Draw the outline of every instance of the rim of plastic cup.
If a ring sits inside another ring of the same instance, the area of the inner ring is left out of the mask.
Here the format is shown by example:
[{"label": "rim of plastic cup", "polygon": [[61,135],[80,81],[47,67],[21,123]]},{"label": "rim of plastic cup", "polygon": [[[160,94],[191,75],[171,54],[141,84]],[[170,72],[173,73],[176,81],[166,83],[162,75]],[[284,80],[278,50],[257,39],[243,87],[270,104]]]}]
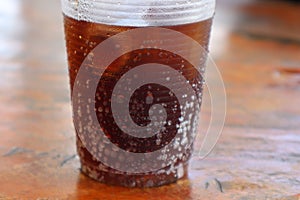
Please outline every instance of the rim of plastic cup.
[{"label": "rim of plastic cup", "polygon": [[216,4],[216,0],[165,0],[161,1],[153,0],[135,0],[137,1],[129,0],[125,0],[116,2],[115,0],[61,0],[63,13],[68,16],[77,20],[105,24],[109,25],[142,27],[155,26],[164,26],[177,25],[198,22],[211,18],[214,14]]}]

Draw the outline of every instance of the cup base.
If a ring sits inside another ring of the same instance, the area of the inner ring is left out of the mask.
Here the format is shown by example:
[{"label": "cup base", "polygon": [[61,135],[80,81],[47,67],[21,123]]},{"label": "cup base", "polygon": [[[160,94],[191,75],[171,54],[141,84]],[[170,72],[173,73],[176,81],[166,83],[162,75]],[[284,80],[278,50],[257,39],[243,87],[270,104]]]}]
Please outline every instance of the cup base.
[{"label": "cup base", "polygon": [[[156,171],[147,173],[135,174],[127,174],[124,172],[119,171],[106,166],[102,163],[96,160],[83,145],[80,139],[77,134],[77,151],[79,155],[81,164],[81,172],[87,176],[99,182],[110,185],[127,187],[134,188],[143,188],[156,187],[173,183],[180,179],[186,178],[188,173],[188,162],[181,161],[181,164],[177,163],[177,167],[172,170],[168,170],[164,173]],[[166,167],[167,170],[170,167]]]},{"label": "cup base", "polygon": [[97,167],[89,165],[83,161],[81,161],[81,172],[87,176],[101,183],[108,184],[108,185],[128,187],[132,188],[134,187],[139,188],[143,188],[156,187],[173,183],[180,179],[186,178],[188,171],[188,165],[186,164],[181,168],[177,169],[172,172],[168,174],[156,174],[154,172],[147,174],[136,174],[132,175],[105,171],[102,170]]}]

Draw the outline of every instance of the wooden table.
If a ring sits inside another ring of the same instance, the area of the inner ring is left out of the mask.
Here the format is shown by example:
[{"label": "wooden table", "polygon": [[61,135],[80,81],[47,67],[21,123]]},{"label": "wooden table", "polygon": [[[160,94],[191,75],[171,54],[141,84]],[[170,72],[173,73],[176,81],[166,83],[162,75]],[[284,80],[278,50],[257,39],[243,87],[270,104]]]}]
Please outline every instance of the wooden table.
[{"label": "wooden table", "polygon": [[[280,199],[293,200],[300,199],[300,4],[284,1],[238,1],[220,0],[218,7],[213,29],[211,48],[212,55],[220,69],[226,86],[228,103],[226,123],[220,141],[209,157],[204,160],[194,159],[187,179],[171,185],[152,189],[131,189],[102,185],[80,174],[79,160],[76,155],[74,132],[72,123],[68,81],[60,4],[58,0],[49,1],[31,0],[22,1],[13,0],[0,2],[0,143],[0,199],[146,199],[259,199]],[[205,106],[203,112],[207,112]]]}]

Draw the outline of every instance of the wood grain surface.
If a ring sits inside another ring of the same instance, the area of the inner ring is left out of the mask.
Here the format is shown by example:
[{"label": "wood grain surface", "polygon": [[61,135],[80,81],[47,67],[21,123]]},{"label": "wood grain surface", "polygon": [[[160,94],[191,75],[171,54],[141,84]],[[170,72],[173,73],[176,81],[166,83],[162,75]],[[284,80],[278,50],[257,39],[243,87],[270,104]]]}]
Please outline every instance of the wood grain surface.
[{"label": "wood grain surface", "polygon": [[[120,200],[161,199],[171,200],[228,199],[250,200],[255,199],[273,199],[296,200],[300,198],[300,4],[286,1],[219,0],[213,27],[211,46],[211,53],[223,76],[227,93],[227,115],[224,130],[218,144],[210,155],[204,161],[194,157],[190,167],[189,178],[167,186],[149,189],[132,189],[109,186],[95,182],[80,173],[79,161],[75,148],[75,137],[72,122],[62,18],[59,1],[17,0],[0,2],[0,199],[94,199],[105,200],[116,199]],[[209,110],[204,104],[203,109],[204,120],[209,114]]]}]

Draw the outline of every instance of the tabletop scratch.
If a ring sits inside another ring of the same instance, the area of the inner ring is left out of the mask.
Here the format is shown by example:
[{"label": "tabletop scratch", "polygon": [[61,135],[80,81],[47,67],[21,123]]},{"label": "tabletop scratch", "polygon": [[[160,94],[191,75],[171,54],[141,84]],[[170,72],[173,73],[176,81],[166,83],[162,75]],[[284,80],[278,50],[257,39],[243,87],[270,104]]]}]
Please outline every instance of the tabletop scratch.
[{"label": "tabletop scratch", "polygon": [[10,149],[7,153],[3,154],[3,157],[7,157],[12,156],[16,154],[23,153],[31,152],[32,151],[24,148],[18,147],[14,147]]},{"label": "tabletop scratch", "polygon": [[66,157],[60,164],[61,168],[62,167],[68,162],[72,160],[76,157],[76,154],[73,154],[73,155]]},{"label": "tabletop scratch", "polygon": [[216,178],[214,178],[214,179],[210,181],[205,183],[205,189],[208,190],[210,186],[211,188],[211,186],[214,187],[218,191],[222,193],[224,193],[223,187],[221,182]]},{"label": "tabletop scratch", "polygon": [[221,183],[218,179],[214,178],[216,179],[214,179],[220,192],[223,193],[224,191],[223,192],[223,187]]},{"label": "tabletop scratch", "polygon": [[249,38],[256,40],[266,40],[280,43],[285,44],[294,44],[298,45],[300,44],[300,40],[296,38],[290,38],[282,36],[271,35],[256,33],[250,31],[244,30],[240,30],[236,31],[238,34],[243,35]]}]

